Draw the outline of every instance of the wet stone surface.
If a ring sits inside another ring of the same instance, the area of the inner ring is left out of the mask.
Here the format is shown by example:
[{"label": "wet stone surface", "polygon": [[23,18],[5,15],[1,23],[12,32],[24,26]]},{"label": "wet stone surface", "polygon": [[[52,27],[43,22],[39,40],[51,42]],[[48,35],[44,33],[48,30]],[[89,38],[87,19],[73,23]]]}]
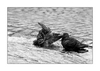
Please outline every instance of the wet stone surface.
[{"label": "wet stone surface", "polygon": [[92,16],[92,8],[87,8],[89,7],[83,8],[47,8],[26,8],[22,7],[19,8],[15,7],[17,8],[12,7],[14,8],[9,7],[7,12],[8,34],[8,56],[7,54],[8,59],[8,63],[12,64],[16,63],[18,64],[22,63],[27,64],[41,64],[39,63],[48,64],[84,64],[91,64],[92,62],[92,48],[86,48],[90,51],[86,53],[79,53],[79,54],[74,52],[72,53],[61,53],[62,48],[63,49],[61,44],[60,41],[60,40],[54,43],[55,44],[55,48],[53,49],[49,49],[37,47],[33,45],[32,45],[34,40],[36,39],[36,35],[39,33],[37,32],[42,28],[36,23],[40,22],[44,23],[47,26],[51,28],[52,32],[62,33],[66,32],[73,36],[75,38],[79,40],[80,41],[84,41],[82,42],[91,45],[93,45],[92,36],[93,38],[92,28],[93,30]]}]

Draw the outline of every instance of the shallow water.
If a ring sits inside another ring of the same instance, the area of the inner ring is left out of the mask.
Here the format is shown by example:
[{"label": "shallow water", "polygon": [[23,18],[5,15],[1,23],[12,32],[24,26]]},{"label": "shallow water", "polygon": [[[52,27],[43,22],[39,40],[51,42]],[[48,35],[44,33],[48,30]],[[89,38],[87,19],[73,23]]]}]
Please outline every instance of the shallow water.
[{"label": "shallow water", "polygon": [[66,32],[70,34],[72,36],[80,41],[83,41],[84,39],[84,43],[86,43],[90,45],[94,44],[93,43],[92,39],[93,35],[92,31],[93,27],[92,20],[92,8],[87,7],[83,8],[63,8],[30,8],[14,7],[10,7],[7,9],[7,13],[8,33],[8,63],[69,63],[67,64],[72,63],[92,63],[92,49],[88,49],[89,51],[88,53],[80,54],[75,53],[69,54],[65,53],[65,54],[60,52],[62,48],[62,47],[59,40],[57,43],[56,41],[55,45],[58,45],[60,48],[56,50],[54,48],[54,50],[39,48],[32,45],[33,40],[37,39],[35,38],[38,32],[41,28],[41,27],[36,23],[41,22],[46,25],[46,26],[51,28],[52,32],[62,33]]}]

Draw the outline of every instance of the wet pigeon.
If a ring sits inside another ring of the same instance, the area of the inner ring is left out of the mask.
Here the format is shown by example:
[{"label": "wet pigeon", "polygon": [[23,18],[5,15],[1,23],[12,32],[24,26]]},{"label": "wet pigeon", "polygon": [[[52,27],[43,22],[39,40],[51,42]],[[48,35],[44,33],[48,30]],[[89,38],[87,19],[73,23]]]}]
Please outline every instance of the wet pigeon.
[{"label": "wet pigeon", "polygon": [[39,32],[37,36],[37,40],[33,41],[33,45],[38,46],[39,46],[43,47],[45,43],[46,34],[47,35],[51,33],[51,32],[50,28],[46,27],[44,24],[40,23],[38,23],[42,28]]},{"label": "wet pigeon", "polygon": [[69,36],[69,34],[68,33],[64,33],[61,40],[61,43],[64,49],[63,51],[65,52],[66,51],[72,51],[80,53],[84,53],[89,51],[83,48],[88,47],[90,46],[85,44],[84,44],[80,42],[74,38]]},{"label": "wet pigeon", "polygon": [[44,47],[48,47],[49,46],[58,40],[62,37],[62,35],[57,33],[52,33],[50,29],[51,28],[46,27],[44,24],[40,23],[38,23],[42,28],[39,32],[37,36],[37,40],[33,41],[33,45]]}]

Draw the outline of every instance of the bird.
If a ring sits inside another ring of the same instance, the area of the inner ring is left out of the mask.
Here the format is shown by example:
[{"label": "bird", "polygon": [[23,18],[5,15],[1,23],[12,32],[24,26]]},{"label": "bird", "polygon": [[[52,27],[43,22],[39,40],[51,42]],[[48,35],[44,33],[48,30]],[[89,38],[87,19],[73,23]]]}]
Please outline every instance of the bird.
[{"label": "bird", "polygon": [[45,26],[44,24],[40,23],[38,23],[42,28],[39,32],[37,36],[37,40],[33,41],[33,45],[43,47],[48,47],[58,40],[62,37],[62,35],[58,33],[52,33],[50,28]]},{"label": "bird", "polygon": [[64,49],[63,48],[63,52],[70,51],[68,52],[72,51],[71,52],[84,53],[89,51],[83,48],[89,47],[89,45],[81,43],[81,42],[74,38],[68,35],[70,34],[66,33],[63,33],[61,41],[61,43]]},{"label": "bird", "polygon": [[39,30],[37,37],[37,38],[38,39],[33,41],[33,45],[38,46],[39,46],[43,47],[44,45],[45,43],[46,45],[45,41],[46,35],[50,34],[51,32],[50,28],[45,26],[44,24],[38,22],[38,23],[41,27],[43,29]]}]

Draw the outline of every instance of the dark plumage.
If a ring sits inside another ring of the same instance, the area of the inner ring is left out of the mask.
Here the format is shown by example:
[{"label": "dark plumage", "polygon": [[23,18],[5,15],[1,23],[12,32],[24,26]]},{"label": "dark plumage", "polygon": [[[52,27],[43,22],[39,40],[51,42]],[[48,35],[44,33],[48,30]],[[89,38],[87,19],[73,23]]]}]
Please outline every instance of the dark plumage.
[{"label": "dark plumage", "polygon": [[50,28],[45,26],[45,25],[41,23],[37,23],[42,27],[42,30],[41,31],[45,34],[51,33],[51,29]]},{"label": "dark plumage", "polygon": [[68,33],[64,33],[62,37],[61,43],[64,48],[63,52],[64,51],[72,51],[80,53],[88,52],[89,51],[83,48],[88,47],[90,46],[85,44],[84,44],[80,42],[74,38],[70,37]]},{"label": "dark plumage", "polygon": [[[43,40],[34,40],[33,43],[33,45],[43,47],[44,45],[44,43]],[[39,43],[42,41],[43,43]]]},{"label": "dark plumage", "polygon": [[62,35],[61,35],[57,33],[54,33],[47,35],[43,38],[45,39],[40,39],[33,41],[33,45],[43,47],[47,47],[51,45],[55,42],[61,38],[62,38]]},{"label": "dark plumage", "polygon": [[51,36],[48,40],[48,41],[50,45],[55,42],[61,38],[62,38],[62,35],[57,33],[52,33],[47,37]]},{"label": "dark plumage", "polygon": [[49,46],[53,43],[58,40],[63,36],[57,33],[52,33],[50,29],[51,28],[46,27],[44,24],[38,23],[42,28],[39,32],[37,36],[37,40],[33,41],[33,45],[44,47],[48,47]]},{"label": "dark plumage", "polygon": [[46,44],[45,41],[46,35],[49,35],[51,32],[50,28],[46,27],[44,24],[40,23],[38,23],[42,28],[39,32],[37,36],[37,40],[33,41],[33,45],[42,47]]}]

